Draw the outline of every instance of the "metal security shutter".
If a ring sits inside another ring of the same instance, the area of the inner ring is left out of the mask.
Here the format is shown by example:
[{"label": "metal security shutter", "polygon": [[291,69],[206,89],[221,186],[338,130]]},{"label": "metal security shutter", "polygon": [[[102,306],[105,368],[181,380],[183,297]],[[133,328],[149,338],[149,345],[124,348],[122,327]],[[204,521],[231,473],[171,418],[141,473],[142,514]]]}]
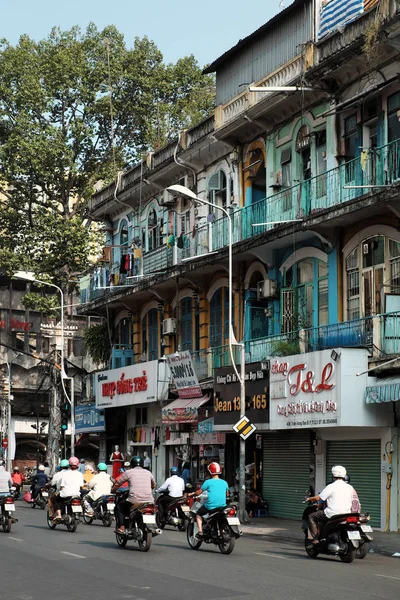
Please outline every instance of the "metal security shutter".
[{"label": "metal security shutter", "polygon": [[262,494],[268,503],[268,514],[271,516],[299,520],[304,509],[303,501],[309,488],[310,458],[310,431],[287,431],[263,434]]},{"label": "metal security shutter", "polygon": [[351,477],[351,483],[357,491],[363,512],[369,512],[371,515],[371,526],[380,527],[381,513],[381,444],[380,440],[358,440],[354,441],[328,441],[326,449],[326,461],[327,467],[326,480],[328,484],[332,480],[331,469],[335,464],[340,464],[346,467],[347,471]]}]

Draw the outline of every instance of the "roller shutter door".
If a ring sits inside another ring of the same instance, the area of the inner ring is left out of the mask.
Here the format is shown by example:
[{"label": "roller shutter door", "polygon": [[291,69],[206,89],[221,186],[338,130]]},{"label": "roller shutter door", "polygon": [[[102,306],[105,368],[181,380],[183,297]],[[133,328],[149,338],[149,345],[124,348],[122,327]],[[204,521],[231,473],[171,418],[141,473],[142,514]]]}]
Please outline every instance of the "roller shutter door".
[{"label": "roller shutter door", "polygon": [[270,516],[292,519],[300,519],[304,508],[303,502],[309,486],[310,459],[311,453],[309,431],[286,431],[263,435],[263,457],[262,480],[262,492],[264,497],[268,502]]},{"label": "roller shutter door", "polygon": [[339,464],[345,466],[351,477],[351,482],[358,494],[363,512],[369,512],[371,515],[371,525],[377,527],[381,526],[381,440],[358,440],[356,441],[328,441],[326,448],[326,459],[327,469],[326,480],[328,484],[332,480],[331,469],[334,465]]}]

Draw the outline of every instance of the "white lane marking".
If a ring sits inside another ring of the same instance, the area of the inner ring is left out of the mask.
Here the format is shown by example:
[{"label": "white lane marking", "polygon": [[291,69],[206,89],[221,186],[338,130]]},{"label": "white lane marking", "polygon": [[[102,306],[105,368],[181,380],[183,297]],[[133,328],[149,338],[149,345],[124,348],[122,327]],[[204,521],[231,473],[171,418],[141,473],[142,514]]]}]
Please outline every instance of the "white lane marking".
[{"label": "white lane marking", "polygon": [[375,576],[379,577],[392,579],[396,580],[400,580],[400,577],[389,576],[387,575],[375,574]]},{"label": "white lane marking", "polygon": [[23,540],[21,539],[10,536],[8,536],[8,539],[15,540],[13,541],[23,542]]},{"label": "white lane marking", "polygon": [[257,553],[256,551],[255,555],[257,555],[265,557],[278,558],[282,559],[289,560],[289,558],[281,555],[275,554]]},{"label": "white lane marking", "polygon": [[87,557],[80,555],[76,554],[65,551],[59,551],[63,554],[75,557],[75,558],[79,558],[84,559]]}]

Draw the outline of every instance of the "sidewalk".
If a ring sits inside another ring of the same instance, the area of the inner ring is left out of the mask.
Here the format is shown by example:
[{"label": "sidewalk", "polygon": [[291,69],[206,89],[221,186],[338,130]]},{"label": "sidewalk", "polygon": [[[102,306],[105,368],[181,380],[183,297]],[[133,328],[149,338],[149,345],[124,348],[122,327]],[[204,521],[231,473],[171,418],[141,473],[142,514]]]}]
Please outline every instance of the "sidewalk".
[{"label": "sidewalk", "polygon": [[[265,518],[254,518],[250,519],[250,523],[242,524],[242,530],[247,535],[253,535],[262,536],[275,541],[293,542],[300,545],[304,545],[304,536],[302,531],[301,522],[270,517]],[[400,533],[385,533],[378,530],[374,530],[373,535],[374,540],[370,543],[370,551],[391,556],[398,552],[400,557]]]}]

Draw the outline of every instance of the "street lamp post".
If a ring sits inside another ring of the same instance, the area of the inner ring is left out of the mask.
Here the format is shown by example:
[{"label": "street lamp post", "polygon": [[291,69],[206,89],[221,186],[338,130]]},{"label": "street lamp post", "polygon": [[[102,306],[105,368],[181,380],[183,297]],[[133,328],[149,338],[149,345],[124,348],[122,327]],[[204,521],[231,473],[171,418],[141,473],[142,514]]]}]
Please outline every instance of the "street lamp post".
[{"label": "street lamp post", "polygon": [[[233,326],[233,302],[232,298],[233,292],[232,280],[233,276],[233,267],[232,248],[233,244],[232,235],[232,219],[229,211],[212,202],[198,198],[194,192],[186,187],[178,184],[167,187],[167,191],[173,195],[187,198],[197,203],[210,206],[215,209],[222,211],[227,218],[228,224],[228,288],[229,300],[228,304],[229,322],[229,348],[232,364],[240,385],[240,417],[245,417],[245,348],[244,343],[238,343],[235,337]],[[243,521],[245,517],[245,441],[240,437],[239,477],[239,511],[240,517]],[[241,369],[239,374],[236,364],[232,346],[240,346],[241,350]]]},{"label": "street lamp post", "polygon": [[12,414],[11,403],[12,399],[11,386],[12,382],[11,373],[11,367],[13,362],[18,358],[19,354],[9,349],[6,354],[7,373],[8,383],[7,406],[7,427],[8,445],[6,451],[6,468],[10,473],[11,467],[10,449],[11,439],[11,418]]},{"label": "street lamp post", "polygon": [[[19,271],[12,276],[15,278],[31,282],[39,283],[47,286],[54,287],[60,293],[61,301],[61,317],[60,321],[61,327],[61,381],[64,395],[71,406],[71,455],[74,455],[75,445],[74,434],[75,430],[74,415],[74,396],[73,392],[74,388],[73,383],[73,379],[68,377],[65,372],[64,365],[64,294],[61,288],[55,284],[43,281],[36,278],[33,272]],[[69,379],[71,380],[71,398],[69,397],[65,387],[64,380]]]}]

